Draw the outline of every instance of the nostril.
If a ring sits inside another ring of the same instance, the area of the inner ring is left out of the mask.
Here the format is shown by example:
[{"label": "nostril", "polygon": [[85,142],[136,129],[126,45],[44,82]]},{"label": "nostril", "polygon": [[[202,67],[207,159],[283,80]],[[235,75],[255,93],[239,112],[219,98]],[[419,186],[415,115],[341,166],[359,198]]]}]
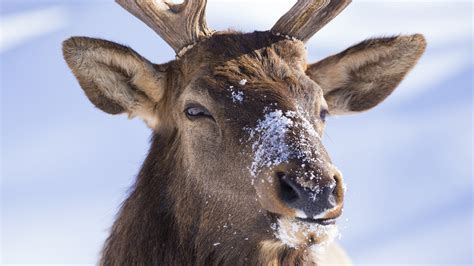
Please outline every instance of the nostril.
[{"label": "nostril", "polygon": [[330,183],[323,187],[319,195],[320,195],[320,203],[324,205],[324,208],[332,208],[337,205],[337,183]]},{"label": "nostril", "polygon": [[284,172],[279,172],[275,175],[277,175],[280,185],[280,196],[282,200],[286,203],[292,203],[298,200],[299,197],[298,194],[291,184]]},{"label": "nostril", "polygon": [[331,206],[336,206],[337,204],[337,194],[336,190],[333,190],[331,194],[330,196],[329,194],[328,201]]},{"label": "nostril", "polygon": [[335,184],[333,189],[331,193],[331,201],[334,201],[335,205],[336,204],[341,201],[341,198],[343,194],[342,187],[343,186],[342,182],[342,178],[340,174],[339,173],[335,173],[333,177],[335,181]]},{"label": "nostril", "polygon": [[337,189],[338,184],[336,182],[336,184],[332,190],[331,195],[335,196],[336,198],[338,194],[338,187]]},{"label": "nostril", "polygon": [[337,170],[335,170],[335,172],[333,176],[333,178],[336,183],[336,185],[341,185],[342,181],[342,177],[339,171]]},{"label": "nostril", "polygon": [[331,194],[333,195],[337,195],[338,189],[338,187],[340,184],[338,179],[335,175],[334,177],[335,183],[332,183],[334,184],[330,187],[332,187],[331,190],[332,188]]}]

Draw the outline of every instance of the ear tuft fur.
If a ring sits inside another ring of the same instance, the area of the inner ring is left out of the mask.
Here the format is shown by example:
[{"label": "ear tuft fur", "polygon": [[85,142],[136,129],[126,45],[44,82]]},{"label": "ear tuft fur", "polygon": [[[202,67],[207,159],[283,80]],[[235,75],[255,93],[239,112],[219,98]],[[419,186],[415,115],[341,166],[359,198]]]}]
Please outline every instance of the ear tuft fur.
[{"label": "ear tuft fur", "polygon": [[[112,99],[106,97],[94,81],[95,80],[85,77],[81,72],[82,66],[84,59],[84,53],[89,49],[94,49],[100,46],[102,40],[85,37],[71,37],[63,42],[62,49],[65,60],[71,70],[78,80],[86,95],[95,106],[105,112],[111,114],[119,114],[125,112],[126,109]],[[104,40],[102,44],[111,44]]]}]

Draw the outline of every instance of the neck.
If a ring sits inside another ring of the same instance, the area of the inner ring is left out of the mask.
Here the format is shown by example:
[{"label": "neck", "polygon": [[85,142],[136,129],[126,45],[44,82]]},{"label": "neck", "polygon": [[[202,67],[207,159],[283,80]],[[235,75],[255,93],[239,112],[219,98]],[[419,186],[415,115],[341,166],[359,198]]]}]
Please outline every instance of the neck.
[{"label": "neck", "polygon": [[[181,240],[177,236],[183,235],[176,220],[175,209],[176,202],[170,197],[171,173],[168,169],[172,169],[176,164],[169,165],[164,155],[173,152],[173,138],[163,139],[154,136],[151,148],[129,196],[125,201],[112,228],[111,233],[104,246],[101,262],[102,265],[150,265],[173,260],[178,262],[192,261],[192,246],[188,245],[182,246]],[[190,230],[182,237],[190,237]],[[189,252],[181,252],[185,247]]]}]

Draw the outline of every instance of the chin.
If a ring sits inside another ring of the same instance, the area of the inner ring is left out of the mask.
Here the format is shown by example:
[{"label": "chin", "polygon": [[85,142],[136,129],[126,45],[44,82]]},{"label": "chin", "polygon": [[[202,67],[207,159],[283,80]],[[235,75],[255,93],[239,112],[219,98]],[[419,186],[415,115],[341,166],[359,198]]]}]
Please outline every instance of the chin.
[{"label": "chin", "polygon": [[309,248],[315,251],[328,245],[339,235],[339,231],[334,219],[325,219],[327,220],[320,219],[316,220],[312,219],[305,219],[286,217],[278,217],[272,227],[274,229],[275,235],[279,242],[291,248],[298,249],[305,249]]}]

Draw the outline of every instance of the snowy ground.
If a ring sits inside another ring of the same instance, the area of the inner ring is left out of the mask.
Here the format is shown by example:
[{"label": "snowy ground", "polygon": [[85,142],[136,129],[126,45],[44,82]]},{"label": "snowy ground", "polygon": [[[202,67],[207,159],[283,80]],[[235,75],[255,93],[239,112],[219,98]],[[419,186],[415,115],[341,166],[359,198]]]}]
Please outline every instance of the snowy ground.
[{"label": "snowy ground", "polygon": [[[374,110],[357,116],[329,118],[325,143],[339,169],[343,171],[348,187],[341,241],[356,264],[472,265],[472,188],[472,73],[473,69],[472,36],[472,2],[466,1],[356,1],[307,44],[310,59],[315,60],[339,51],[367,37],[405,33],[424,33],[428,41],[428,49],[420,63],[389,100]],[[173,51],[147,27],[110,1],[25,1],[1,0],[2,33],[0,42],[2,135],[1,187],[2,231],[1,264],[26,263],[64,263],[91,264],[95,262],[114,215],[145,156],[148,146],[149,130],[138,120],[129,121],[124,117],[112,117],[98,111],[89,103],[63,61],[60,47],[62,40],[72,35],[99,37],[127,44],[154,62],[163,62],[173,58]],[[215,29],[235,28],[246,31],[268,29],[295,1],[226,1],[208,0],[208,23]]]}]

